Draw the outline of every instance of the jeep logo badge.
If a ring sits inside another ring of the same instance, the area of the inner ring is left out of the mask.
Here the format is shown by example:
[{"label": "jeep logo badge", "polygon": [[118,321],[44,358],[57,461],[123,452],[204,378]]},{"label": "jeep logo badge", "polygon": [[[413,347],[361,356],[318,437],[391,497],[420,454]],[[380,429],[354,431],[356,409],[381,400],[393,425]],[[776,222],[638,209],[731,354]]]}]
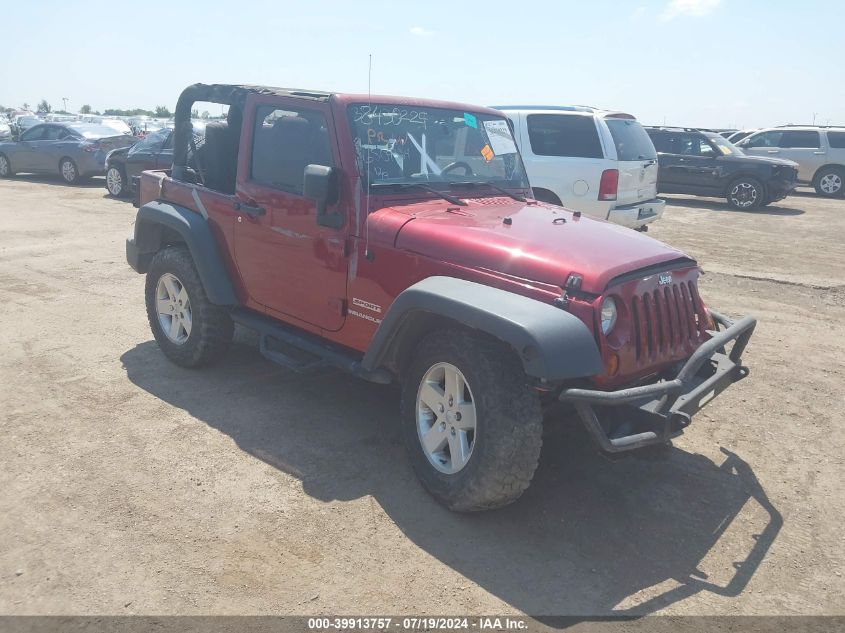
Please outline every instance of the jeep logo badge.
[{"label": "jeep logo badge", "polygon": [[659,285],[669,285],[672,281],[672,277],[671,273],[663,273],[659,275],[658,280]]}]

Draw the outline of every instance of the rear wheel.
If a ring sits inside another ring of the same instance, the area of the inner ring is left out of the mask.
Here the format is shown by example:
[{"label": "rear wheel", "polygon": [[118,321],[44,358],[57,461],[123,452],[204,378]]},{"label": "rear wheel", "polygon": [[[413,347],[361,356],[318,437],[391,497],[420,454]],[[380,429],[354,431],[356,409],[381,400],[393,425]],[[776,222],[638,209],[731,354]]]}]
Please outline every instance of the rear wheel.
[{"label": "rear wheel", "polygon": [[80,178],[78,169],[74,161],[69,158],[64,158],[60,161],[59,168],[59,173],[63,180],[68,184],[75,184],[79,182]]},{"label": "rear wheel", "polygon": [[10,162],[6,156],[0,153],[0,178],[7,178],[13,176],[14,174],[12,170]]},{"label": "rear wheel", "polygon": [[110,194],[115,197],[119,197],[125,194],[126,190],[126,180],[123,171],[119,167],[111,166],[106,173],[106,187]]},{"label": "rear wheel", "polygon": [[539,201],[551,204],[558,206],[563,206],[561,201],[558,196],[551,192],[547,190],[538,188],[533,190],[534,198]]},{"label": "rear wheel", "polygon": [[147,313],[153,335],[165,355],[175,364],[186,367],[198,367],[212,363],[225,353],[232,339],[234,326],[227,312],[209,301],[188,250],[183,247],[172,246],[158,252],[151,263],[146,279],[145,294]]},{"label": "rear wheel", "polygon": [[814,179],[814,188],[818,194],[827,197],[836,197],[845,194],[845,169],[837,167],[825,167],[818,172]]},{"label": "rear wheel", "polygon": [[432,332],[420,342],[403,377],[402,390],[402,433],[412,466],[424,487],[440,502],[453,510],[472,511],[496,508],[509,504],[519,497],[529,485],[538,464],[542,438],[542,413],[539,396],[527,386],[521,362],[512,352],[494,341],[453,330]]},{"label": "rear wheel", "polygon": [[757,208],[762,204],[765,197],[764,189],[762,185],[758,180],[748,177],[744,177],[736,180],[729,185],[726,198],[729,205],[735,209],[744,210],[751,210]]}]

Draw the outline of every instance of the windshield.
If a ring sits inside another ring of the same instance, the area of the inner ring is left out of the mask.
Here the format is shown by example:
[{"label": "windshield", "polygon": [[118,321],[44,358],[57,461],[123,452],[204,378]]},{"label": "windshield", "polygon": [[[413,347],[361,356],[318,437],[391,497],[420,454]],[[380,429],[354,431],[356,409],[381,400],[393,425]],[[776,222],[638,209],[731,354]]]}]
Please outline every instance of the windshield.
[{"label": "windshield", "polygon": [[395,185],[429,183],[484,182],[512,188],[528,188],[528,180],[507,120],[500,116],[431,107],[399,106],[373,103],[349,105],[348,112],[361,175],[371,185]]},{"label": "windshield", "polygon": [[134,145],[131,148],[128,152],[129,155],[144,151],[154,151],[161,150],[170,133],[170,130],[161,130],[147,134],[145,138]]},{"label": "windshield", "polygon": [[622,161],[652,160],[657,158],[657,154],[650,138],[640,123],[633,119],[626,119],[607,117],[605,121],[611,133],[617,152],[617,160]]},{"label": "windshield", "polygon": [[743,151],[723,137],[717,134],[706,134],[707,138],[711,141],[712,144],[716,146],[719,152],[723,155],[729,155],[740,156],[744,155]]}]

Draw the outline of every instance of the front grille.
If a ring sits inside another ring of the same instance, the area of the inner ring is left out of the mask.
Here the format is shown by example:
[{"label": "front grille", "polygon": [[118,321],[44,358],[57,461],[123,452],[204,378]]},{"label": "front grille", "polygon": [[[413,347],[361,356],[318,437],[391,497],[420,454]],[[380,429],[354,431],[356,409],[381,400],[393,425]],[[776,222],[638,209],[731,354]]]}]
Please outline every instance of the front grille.
[{"label": "front grille", "polygon": [[636,347],[636,358],[638,362],[652,361],[663,357],[672,356],[682,351],[689,352],[698,347],[706,337],[703,307],[694,281],[686,281],[659,288],[633,298],[631,305]]}]

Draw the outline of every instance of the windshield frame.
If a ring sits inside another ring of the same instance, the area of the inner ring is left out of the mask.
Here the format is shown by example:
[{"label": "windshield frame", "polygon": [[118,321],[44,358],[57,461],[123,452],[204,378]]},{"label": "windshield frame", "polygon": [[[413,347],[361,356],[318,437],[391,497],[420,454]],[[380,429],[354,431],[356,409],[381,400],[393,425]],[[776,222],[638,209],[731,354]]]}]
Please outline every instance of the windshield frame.
[{"label": "windshield frame", "polygon": [[[452,105],[400,104],[381,101],[349,101],[344,108],[352,142],[356,173],[361,179],[363,190],[382,195],[388,192],[406,194],[411,191],[424,195],[434,195],[415,185],[423,184],[431,188],[452,191],[451,183],[464,184],[470,181],[477,184],[472,193],[472,197],[503,196],[501,190],[530,191],[530,182],[516,139],[512,122],[502,113],[494,113]],[[421,155],[423,147],[428,150],[430,145],[422,142],[422,137],[408,134],[411,125],[419,126],[428,133],[434,125],[440,125],[442,129],[461,134],[461,139],[455,137],[454,160],[446,164],[440,164],[448,154],[433,155],[427,150],[425,161]],[[393,170],[407,171],[403,161],[408,157],[415,162],[419,172],[372,179],[372,170],[365,166],[377,162],[371,157],[366,163],[361,148],[368,145],[368,149],[378,150]],[[383,140],[381,133],[393,127],[395,117],[398,135],[385,142],[389,147],[372,148],[372,144],[362,144],[365,128]],[[446,177],[440,171],[452,164],[472,162],[470,168],[496,164],[491,168],[502,173],[471,173],[460,166],[451,168]],[[490,160],[483,154],[468,153],[468,147],[483,140],[482,149],[489,149],[494,141],[501,150],[509,150],[511,143],[514,151],[493,153]],[[405,155],[398,158],[394,148],[399,139],[407,147]],[[507,129],[509,139],[501,138],[491,142],[489,134],[501,134],[503,126]],[[481,137],[468,140],[471,132],[461,133],[463,129],[479,131]],[[368,128],[365,118],[376,118],[380,121]],[[431,115],[439,116],[443,119],[431,123]],[[459,191],[466,192],[467,186],[461,186]],[[381,120],[387,116],[389,123]]]}]

